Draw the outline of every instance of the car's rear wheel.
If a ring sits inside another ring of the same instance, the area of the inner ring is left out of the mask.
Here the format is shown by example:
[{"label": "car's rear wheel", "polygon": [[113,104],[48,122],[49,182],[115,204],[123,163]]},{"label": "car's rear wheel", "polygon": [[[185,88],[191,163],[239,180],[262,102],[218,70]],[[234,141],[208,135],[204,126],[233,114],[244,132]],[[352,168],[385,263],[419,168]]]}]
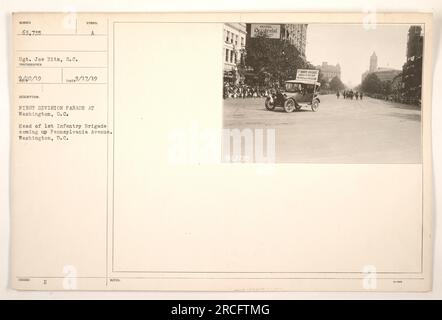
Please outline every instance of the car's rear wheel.
[{"label": "car's rear wheel", "polygon": [[296,108],[296,103],[293,99],[289,99],[285,101],[284,106],[284,110],[289,113],[294,111]]},{"label": "car's rear wheel", "polygon": [[312,111],[315,112],[318,110],[319,106],[319,102],[316,100],[314,100],[311,106]]},{"label": "car's rear wheel", "polygon": [[266,109],[271,111],[274,110],[275,106],[274,101],[272,98],[268,97],[267,97],[265,101],[265,105]]}]

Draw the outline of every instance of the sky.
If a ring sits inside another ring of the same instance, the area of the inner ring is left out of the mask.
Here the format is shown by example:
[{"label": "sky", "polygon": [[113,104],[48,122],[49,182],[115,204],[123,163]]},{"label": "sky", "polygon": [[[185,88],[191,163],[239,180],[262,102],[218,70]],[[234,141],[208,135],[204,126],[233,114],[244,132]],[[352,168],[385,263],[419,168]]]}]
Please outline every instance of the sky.
[{"label": "sky", "polygon": [[369,67],[370,56],[375,52],[378,58],[378,67],[384,67],[393,68],[401,70],[406,58],[407,35],[410,25],[377,25],[375,29],[364,29],[363,25],[341,25],[308,24],[307,33],[306,58],[314,65],[320,65],[324,60],[330,64],[335,65],[339,63],[341,67],[341,80],[347,85],[351,87],[358,85],[361,81],[361,76]]}]

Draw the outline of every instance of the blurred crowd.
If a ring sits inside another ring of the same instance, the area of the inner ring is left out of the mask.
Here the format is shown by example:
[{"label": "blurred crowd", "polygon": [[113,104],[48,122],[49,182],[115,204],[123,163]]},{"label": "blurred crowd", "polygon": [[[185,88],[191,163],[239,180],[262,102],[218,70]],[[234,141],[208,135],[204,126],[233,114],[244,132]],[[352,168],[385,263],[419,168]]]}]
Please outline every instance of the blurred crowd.
[{"label": "blurred crowd", "polygon": [[362,100],[363,98],[363,93],[361,92],[350,90],[346,90],[342,91],[342,93],[339,91],[336,92],[336,95],[338,99],[340,98],[341,94],[344,99],[348,99],[352,100],[354,99],[358,100],[358,99]]},{"label": "blurred crowd", "polygon": [[265,97],[269,95],[272,89],[271,87],[259,86],[255,86],[243,84],[237,84],[237,85],[225,82],[223,88],[223,95],[224,99],[229,98],[256,98]]}]

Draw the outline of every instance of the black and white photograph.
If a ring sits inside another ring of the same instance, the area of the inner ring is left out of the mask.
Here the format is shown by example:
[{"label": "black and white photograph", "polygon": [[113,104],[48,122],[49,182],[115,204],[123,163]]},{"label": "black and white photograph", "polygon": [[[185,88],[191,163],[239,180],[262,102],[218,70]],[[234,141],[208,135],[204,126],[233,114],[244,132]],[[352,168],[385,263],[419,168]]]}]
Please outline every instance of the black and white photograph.
[{"label": "black and white photograph", "polygon": [[1,120],[6,118],[4,164],[5,189],[0,228],[0,261],[4,261],[0,277],[0,298],[37,299],[88,298],[224,298],[226,303],[173,302],[162,307],[163,318],[203,318],[278,317],[277,308],[259,299],[324,298],[423,298],[441,297],[441,219],[435,219],[439,195],[436,174],[440,172],[440,96],[439,92],[441,52],[438,48],[442,20],[427,7],[361,7],[356,11],[354,2],[344,8],[335,3],[309,9],[291,1],[292,8],[258,7],[206,11],[188,6],[185,11],[135,7],[107,10],[103,7],[41,8],[11,4],[3,16],[6,29],[4,54],[0,60],[5,70]]},{"label": "black and white photograph", "polygon": [[[272,130],[267,140],[274,139],[274,143],[267,144],[267,152],[272,156],[265,158],[280,163],[422,163],[421,100],[424,26],[407,24],[338,24],[225,23],[223,45],[223,128],[229,130],[237,129],[243,137],[249,132],[257,134],[263,132],[265,141],[267,131]],[[240,162],[261,162],[255,153],[246,154],[248,149],[243,147]]]}]

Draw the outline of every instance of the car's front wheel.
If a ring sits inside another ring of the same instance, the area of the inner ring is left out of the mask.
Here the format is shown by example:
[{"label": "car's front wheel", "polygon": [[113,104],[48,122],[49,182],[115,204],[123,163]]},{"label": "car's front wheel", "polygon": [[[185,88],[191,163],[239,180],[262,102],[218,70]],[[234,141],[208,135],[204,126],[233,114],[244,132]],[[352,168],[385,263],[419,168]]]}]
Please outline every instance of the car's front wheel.
[{"label": "car's front wheel", "polygon": [[296,108],[296,103],[293,99],[289,99],[285,101],[284,106],[284,110],[289,113],[294,111]]},{"label": "car's front wheel", "polygon": [[272,97],[267,97],[265,101],[265,105],[266,109],[271,111],[274,110],[275,106],[274,99],[270,98]]}]

